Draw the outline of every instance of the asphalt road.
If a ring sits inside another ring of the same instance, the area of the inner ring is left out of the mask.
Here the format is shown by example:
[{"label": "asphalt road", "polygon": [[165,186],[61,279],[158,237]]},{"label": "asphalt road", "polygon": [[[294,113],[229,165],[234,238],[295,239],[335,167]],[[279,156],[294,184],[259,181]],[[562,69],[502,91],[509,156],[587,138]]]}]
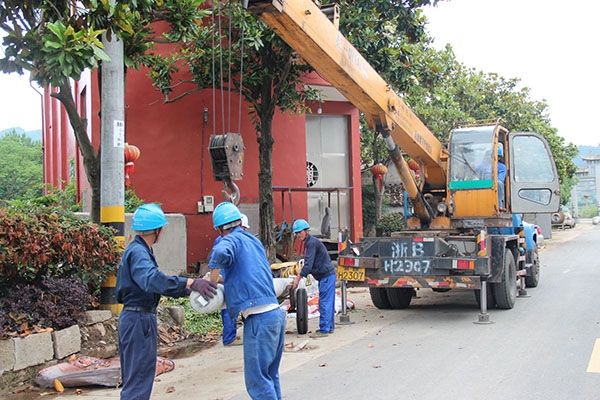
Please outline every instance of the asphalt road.
[{"label": "asphalt road", "polygon": [[[282,374],[281,379],[285,399],[458,399],[600,399],[600,323],[600,228],[589,225],[581,229],[555,233],[555,238],[547,243],[548,248],[542,251],[542,279],[538,288],[528,290],[530,297],[519,299],[513,310],[490,310],[490,317],[496,323],[489,325],[474,325],[477,309],[472,292],[451,292],[440,294],[424,291],[406,311],[390,311],[403,315],[402,319],[383,326],[374,334],[369,334]],[[594,345],[598,339],[599,343],[594,353]],[[330,338],[318,340],[334,340],[335,334]],[[234,399],[247,398],[242,395]]]},{"label": "asphalt road", "polygon": [[[541,251],[542,274],[539,288],[529,289],[529,298],[519,298],[513,310],[490,310],[492,325],[476,325],[478,310],[472,291],[453,291],[441,293],[423,290],[407,310],[379,310],[372,306],[366,289],[350,289],[349,298],[356,303],[357,309],[349,314],[354,325],[338,327],[331,337],[313,340],[295,333],[295,319],[288,319],[287,345],[280,369],[283,398],[288,400],[353,399],[545,399],[600,399],[600,227],[580,222],[575,229],[555,232],[552,239],[546,241]],[[155,381],[152,399],[246,399],[241,348],[218,345],[187,358],[177,359],[175,370],[160,376]],[[87,389],[79,396],[65,393],[59,398],[119,399],[119,389]],[[292,352],[291,347],[307,341],[304,351]],[[316,329],[317,320],[309,320],[309,330]]]}]

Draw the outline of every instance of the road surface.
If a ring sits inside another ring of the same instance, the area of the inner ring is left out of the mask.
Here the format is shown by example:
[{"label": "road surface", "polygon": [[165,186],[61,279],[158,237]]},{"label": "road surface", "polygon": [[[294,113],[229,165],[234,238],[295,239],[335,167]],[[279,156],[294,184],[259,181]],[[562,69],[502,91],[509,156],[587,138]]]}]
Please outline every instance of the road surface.
[{"label": "road surface", "polygon": [[[358,310],[350,314],[353,325],[339,327],[331,337],[320,339],[310,339],[292,332],[286,335],[286,343],[296,345],[308,339],[309,349],[284,353],[280,373],[284,399],[436,399],[600,399],[600,235],[600,227],[580,222],[576,229],[556,232],[540,251],[542,273],[539,288],[527,289],[530,297],[519,298],[513,310],[490,310],[492,325],[476,325],[478,309],[472,292],[454,290],[443,294],[422,290],[407,310],[379,310],[372,306],[368,293],[365,289],[350,289],[349,297],[356,302]],[[176,360],[176,370],[157,377],[151,399],[249,399],[245,393],[241,347],[225,348],[220,344],[187,358]],[[119,390],[85,390],[78,398],[95,399],[118,399]],[[288,320],[288,330],[295,330],[295,320]],[[311,319],[309,329],[315,330],[317,321]]]}]

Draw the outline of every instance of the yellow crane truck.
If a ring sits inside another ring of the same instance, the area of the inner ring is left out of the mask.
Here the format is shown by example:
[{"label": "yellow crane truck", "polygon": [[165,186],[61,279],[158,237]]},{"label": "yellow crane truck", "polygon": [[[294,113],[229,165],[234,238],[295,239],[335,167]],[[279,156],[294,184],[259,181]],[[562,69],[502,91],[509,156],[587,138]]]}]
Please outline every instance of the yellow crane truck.
[{"label": "yellow crane truck", "polygon": [[[338,258],[338,276],[349,286],[369,287],[373,303],[379,308],[408,308],[416,288],[429,288],[435,291],[463,288],[474,290],[481,309],[479,322],[488,322],[487,307],[512,308],[516,300],[519,280],[523,291],[526,283],[536,286],[539,278],[539,263],[536,252],[526,252],[523,226],[518,218],[521,213],[549,213],[557,211],[559,206],[559,184],[557,171],[548,143],[541,135],[531,132],[511,132],[499,123],[476,124],[459,126],[451,131],[448,144],[442,144],[348,41],[313,0],[251,0],[243,2],[249,12],[255,14],[270,27],[308,63],[335,87],[365,115],[370,128],[381,133],[415,211],[407,221],[407,229],[387,237],[366,237],[345,249]],[[420,183],[405,161],[405,154],[416,161],[419,167]]]}]

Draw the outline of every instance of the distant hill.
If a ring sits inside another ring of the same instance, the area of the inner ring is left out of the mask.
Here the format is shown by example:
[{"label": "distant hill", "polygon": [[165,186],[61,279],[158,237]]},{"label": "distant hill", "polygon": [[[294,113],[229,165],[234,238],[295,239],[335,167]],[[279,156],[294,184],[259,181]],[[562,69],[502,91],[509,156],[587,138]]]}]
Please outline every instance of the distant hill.
[{"label": "distant hill", "polygon": [[10,132],[14,130],[15,131],[20,134],[24,133],[28,137],[33,141],[37,141],[41,142],[42,140],[42,131],[38,129],[39,130],[26,131],[22,128],[18,127],[12,127],[14,128],[3,129],[5,130],[0,130],[0,137],[4,136],[5,134]]},{"label": "distant hill", "polygon": [[573,160],[574,163],[579,167],[585,167],[586,163],[582,160],[581,156],[587,156],[591,154],[594,155],[600,155],[600,146],[579,145],[578,148],[579,150],[579,154]]}]

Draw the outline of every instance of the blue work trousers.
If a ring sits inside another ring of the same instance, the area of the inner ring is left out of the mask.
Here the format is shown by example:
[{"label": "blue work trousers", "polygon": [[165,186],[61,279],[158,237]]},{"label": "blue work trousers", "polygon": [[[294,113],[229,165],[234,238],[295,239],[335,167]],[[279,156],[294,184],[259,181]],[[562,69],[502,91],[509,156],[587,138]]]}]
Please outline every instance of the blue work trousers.
[{"label": "blue work trousers", "polygon": [[264,313],[250,315],[244,322],[243,346],[244,350],[244,369],[246,389],[251,398],[255,400],[282,400],[279,377],[279,368],[285,341],[285,330],[286,322],[284,312],[278,308]]},{"label": "blue work trousers", "polygon": [[323,333],[333,333],[335,326],[334,320],[335,316],[335,289],[336,275],[332,274],[321,279],[318,284],[319,292],[319,310],[320,316],[319,327],[319,331]]},{"label": "blue work trousers", "polygon": [[231,343],[236,340],[237,330],[237,315],[235,319],[231,319],[228,312],[226,308],[221,310],[221,314],[223,327],[223,332],[222,337],[223,345],[227,345]]},{"label": "blue work trousers", "polygon": [[157,324],[156,315],[152,313],[125,310],[120,313],[118,332],[122,383],[121,400],[146,400],[150,397],[155,376],[157,353]]}]

